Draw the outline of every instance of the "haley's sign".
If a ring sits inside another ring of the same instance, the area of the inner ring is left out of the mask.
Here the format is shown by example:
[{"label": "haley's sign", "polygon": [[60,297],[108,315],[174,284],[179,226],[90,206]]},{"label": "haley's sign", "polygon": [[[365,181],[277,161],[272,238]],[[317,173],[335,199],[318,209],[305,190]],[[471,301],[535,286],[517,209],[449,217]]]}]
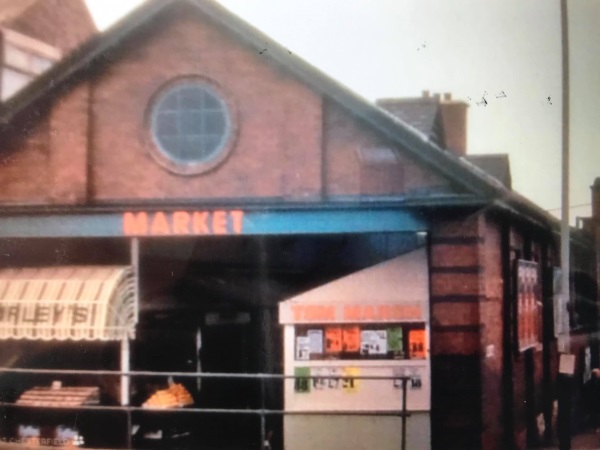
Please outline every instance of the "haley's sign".
[{"label": "haley's sign", "polygon": [[165,212],[159,211],[150,213],[146,212],[126,212],[123,216],[123,235],[128,236],[176,236],[199,235],[238,235],[243,233],[243,226],[244,212],[237,210],[216,210],[214,211],[183,211]]}]

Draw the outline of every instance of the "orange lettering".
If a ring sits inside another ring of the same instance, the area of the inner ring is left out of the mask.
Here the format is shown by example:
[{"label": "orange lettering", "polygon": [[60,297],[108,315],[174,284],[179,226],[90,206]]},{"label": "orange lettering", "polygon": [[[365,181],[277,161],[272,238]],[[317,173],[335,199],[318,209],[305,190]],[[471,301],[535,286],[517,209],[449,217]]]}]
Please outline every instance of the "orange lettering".
[{"label": "orange lettering", "polygon": [[214,234],[222,235],[227,233],[227,219],[225,211],[213,211],[212,229]]},{"label": "orange lettering", "polygon": [[182,235],[186,235],[190,234],[190,227],[189,229],[190,221],[190,217],[189,213],[182,211],[177,211],[173,213],[173,234]]},{"label": "orange lettering", "polygon": [[363,309],[363,319],[367,321],[370,320],[374,320],[374,312],[373,307],[369,305],[370,306],[365,306]]},{"label": "orange lettering", "polygon": [[170,233],[169,225],[166,217],[163,212],[157,212],[154,216],[151,228],[151,235],[169,235]]},{"label": "orange lettering", "polygon": [[361,319],[361,308],[358,306],[351,305],[353,306],[348,305],[344,307],[344,320],[349,321],[360,321]]},{"label": "orange lettering", "polygon": [[378,314],[377,314],[380,320],[392,320],[391,307],[390,305],[380,305],[378,308]]},{"label": "orange lettering", "polygon": [[233,230],[235,234],[241,234],[243,230],[243,222],[244,212],[242,211],[237,210],[235,211],[230,211],[231,219],[232,217],[233,226]]},{"label": "orange lettering", "polygon": [[208,234],[210,233],[207,225],[208,213],[206,212],[193,212],[193,230],[194,234]]},{"label": "orange lettering", "polygon": [[293,320],[297,322],[298,322],[302,320],[302,315],[303,307],[300,305],[291,305],[291,309],[293,316]]},{"label": "orange lettering", "polygon": [[148,231],[148,218],[147,213],[143,212],[137,213],[126,212],[123,217],[123,233],[127,236],[143,236],[147,235]]}]

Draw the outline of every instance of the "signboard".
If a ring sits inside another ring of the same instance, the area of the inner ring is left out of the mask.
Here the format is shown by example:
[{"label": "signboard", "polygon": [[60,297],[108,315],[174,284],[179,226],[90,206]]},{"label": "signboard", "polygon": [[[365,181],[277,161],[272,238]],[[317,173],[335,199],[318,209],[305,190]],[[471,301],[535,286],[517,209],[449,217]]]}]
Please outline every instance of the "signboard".
[{"label": "signboard", "polygon": [[280,323],[300,324],[305,323],[356,323],[424,321],[424,313],[421,301],[412,303],[402,304],[376,304],[371,303],[359,304],[329,304],[325,305],[285,303],[280,303]]},{"label": "signboard", "polygon": [[541,336],[541,309],[539,306],[541,300],[540,295],[540,289],[538,275],[538,267],[537,263],[529,261],[519,260],[517,268],[517,280],[518,336],[519,350],[524,350],[539,343]]}]

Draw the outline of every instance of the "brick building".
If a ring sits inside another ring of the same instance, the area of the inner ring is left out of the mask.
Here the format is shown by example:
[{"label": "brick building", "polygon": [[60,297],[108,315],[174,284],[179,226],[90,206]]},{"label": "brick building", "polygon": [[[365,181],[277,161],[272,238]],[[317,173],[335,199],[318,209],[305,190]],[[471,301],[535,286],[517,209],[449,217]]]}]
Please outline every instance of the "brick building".
[{"label": "brick building", "polygon": [[[202,328],[202,370],[210,372],[283,372],[277,306],[284,299],[424,246],[428,256],[429,349],[431,390],[430,439],[432,449],[523,448],[539,441],[537,422],[542,419],[550,428],[558,352],[554,335],[552,268],[558,265],[556,223],[547,213],[512,191],[504,163],[494,177],[480,169],[486,162],[466,159],[466,105],[446,97],[416,101],[426,114],[411,115],[417,107],[390,98],[375,105],[367,103],[218,5],[208,0],[167,0],[147,3],[109,31],[84,43],[0,107],[0,266],[14,270],[32,267],[133,266],[140,292],[135,341],[131,342],[133,370],[197,370],[196,330]],[[43,333],[36,329],[30,344],[12,338],[3,342],[2,366],[25,367],[98,368],[88,354],[106,361],[105,368],[118,369],[118,345],[42,340]],[[199,394],[203,405],[220,408],[247,408],[257,404],[251,389],[243,385],[229,390],[216,382]],[[67,52],[87,31],[76,30],[61,44],[40,28],[18,28]],[[4,412],[32,382],[4,378],[1,385]],[[254,439],[255,421],[223,422],[225,438]],[[530,300],[520,298],[520,267],[531,269]],[[9,338],[23,320],[4,314]],[[105,435],[89,439],[98,446],[119,445]],[[46,356],[54,352],[72,352],[73,358],[59,362]],[[276,387],[269,394],[270,406],[277,408],[283,402]],[[122,417],[105,419],[121,431]],[[275,439],[282,440],[279,424],[273,421]],[[114,399],[108,386],[104,401],[113,405]],[[584,237],[575,246],[585,249]],[[140,386],[133,396],[146,394]]]}]

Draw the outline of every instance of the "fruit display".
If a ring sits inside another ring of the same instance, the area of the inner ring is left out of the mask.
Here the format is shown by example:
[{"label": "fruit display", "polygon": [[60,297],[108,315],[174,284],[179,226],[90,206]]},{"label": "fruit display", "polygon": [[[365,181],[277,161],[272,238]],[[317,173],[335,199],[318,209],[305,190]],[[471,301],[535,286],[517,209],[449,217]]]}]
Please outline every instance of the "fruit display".
[{"label": "fruit display", "polygon": [[170,385],[167,389],[159,390],[152,394],[148,400],[142,404],[142,407],[147,408],[161,408],[165,409],[172,408],[176,408],[190,405],[194,403],[192,396],[182,384],[176,383]]},{"label": "fruit display", "polygon": [[86,405],[95,405],[99,404],[100,392],[98,387],[35,387],[24,392],[17,401],[16,404],[24,406],[45,407],[76,407]]}]

